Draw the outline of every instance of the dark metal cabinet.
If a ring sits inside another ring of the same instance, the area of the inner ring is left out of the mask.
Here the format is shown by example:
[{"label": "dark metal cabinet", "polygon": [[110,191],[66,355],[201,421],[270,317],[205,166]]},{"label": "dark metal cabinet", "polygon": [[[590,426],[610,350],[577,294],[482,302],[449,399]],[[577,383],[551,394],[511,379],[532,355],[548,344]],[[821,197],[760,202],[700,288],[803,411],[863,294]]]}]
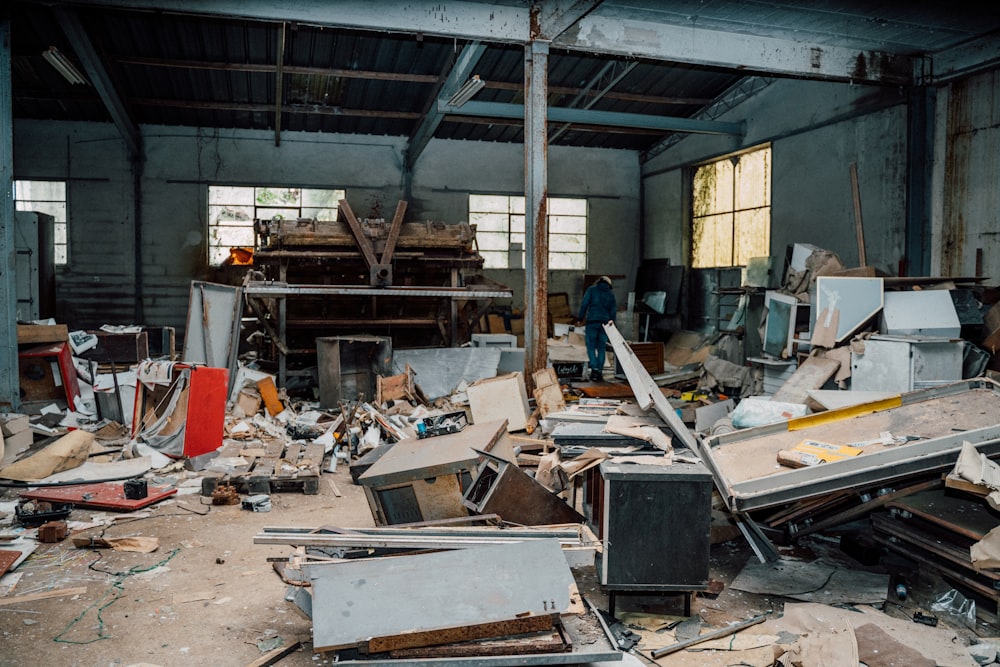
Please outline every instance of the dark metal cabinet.
[{"label": "dark metal cabinet", "polygon": [[597,566],[601,584],[610,591],[650,592],[706,590],[709,580],[709,562],[712,480],[709,470],[702,464],[675,463],[671,465],[630,464],[606,461],[593,471],[588,480],[585,502],[588,518],[602,541],[603,553],[599,554]]}]

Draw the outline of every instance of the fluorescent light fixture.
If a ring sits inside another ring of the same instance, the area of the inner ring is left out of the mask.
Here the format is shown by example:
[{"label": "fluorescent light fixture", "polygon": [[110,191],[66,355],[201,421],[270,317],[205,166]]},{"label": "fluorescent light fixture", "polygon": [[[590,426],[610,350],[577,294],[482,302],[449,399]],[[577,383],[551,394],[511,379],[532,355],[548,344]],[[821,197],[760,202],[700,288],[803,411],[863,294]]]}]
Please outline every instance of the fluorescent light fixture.
[{"label": "fluorescent light fixture", "polygon": [[460,107],[470,100],[478,92],[487,85],[478,75],[474,75],[448,100],[447,105],[453,107]]},{"label": "fluorescent light fixture", "polygon": [[43,58],[70,83],[73,84],[87,84],[88,82],[67,57],[63,54],[54,46],[50,46],[47,50],[42,52]]}]

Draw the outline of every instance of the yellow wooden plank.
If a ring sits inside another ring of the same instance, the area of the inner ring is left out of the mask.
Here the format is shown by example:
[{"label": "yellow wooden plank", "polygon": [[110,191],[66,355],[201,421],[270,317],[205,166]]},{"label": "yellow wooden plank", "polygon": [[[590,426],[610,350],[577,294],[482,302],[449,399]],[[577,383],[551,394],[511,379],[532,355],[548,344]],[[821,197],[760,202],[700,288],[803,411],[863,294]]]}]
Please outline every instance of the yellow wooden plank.
[{"label": "yellow wooden plank", "polygon": [[787,431],[794,431],[839,421],[898,407],[902,405],[901,396],[895,396],[890,398],[854,406],[849,406],[802,417],[794,418],[787,422]]}]

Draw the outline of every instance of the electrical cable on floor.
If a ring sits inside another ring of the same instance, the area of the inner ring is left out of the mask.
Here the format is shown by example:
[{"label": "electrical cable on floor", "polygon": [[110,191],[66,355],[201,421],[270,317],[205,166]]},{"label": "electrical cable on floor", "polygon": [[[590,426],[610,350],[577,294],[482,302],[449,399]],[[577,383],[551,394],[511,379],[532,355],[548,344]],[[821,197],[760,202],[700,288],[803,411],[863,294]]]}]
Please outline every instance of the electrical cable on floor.
[{"label": "electrical cable on floor", "polygon": [[[108,596],[104,596],[90,605],[67,625],[65,629],[53,638],[53,642],[80,645],[84,645],[111,638],[111,634],[104,634],[105,627],[102,615],[103,611],[119,600],[124,593],[124,582],[127,577],[147,572],[165,565],[180,552],[181,548],[176,548],[169,553],[167,557],[156,564],[148,567],[134,566],[125,572],[117,573],[93,568],[94,564],[100,560],[100,556],[87,567],[92,570],[112,575],[116,577],[111,586],[112,599],[103,604],[99,604]],[[98,636],[89,640],[81,641],[62,639],[65,635],[95,607],[97,608],[97,628]]]},{"label": "electrical cable on floor", "polygon": [[86,485],[127,480],[142,477],[146,472],[141,473],[108,478],[88,480],[74,480],[58,482],[38,482],[0,481],[0,488],[24,488],[61,487],[79,485]]},{"label": "electrical cable on floor", "polygon": [[[112,599],[98,607],[99,603],[106,599],[106,595],[97,600],[89,606],[68,624],[66,628],[53,638],[53,642],[80,645],[88,644],[112,637],[104,632],[103,611],[116,602],[124,593],[124,582],[128,577],[153,570],[170,562],[182,549],[176,547],[165,558],[156,564],[148,567],[134,566],[124,572],[117,572],[96,568],[95,565],[103,559],[103,552],[97,551],[97,557],[87,565],[88,569],[114,577],[111,586]],[[97,607],[98,636],[92,639],[84,641],[67,640],[62,638],[95,607]],[[123,517],[130,522],[174,516],[189,516],[181,513],[165,514],[131,518]],[[98,537],[103,538],[110,525],[102,527]],[[178,505],[181,509],[194,510]],[[202,513],[194,512],[196,514],[203,515]]]}]

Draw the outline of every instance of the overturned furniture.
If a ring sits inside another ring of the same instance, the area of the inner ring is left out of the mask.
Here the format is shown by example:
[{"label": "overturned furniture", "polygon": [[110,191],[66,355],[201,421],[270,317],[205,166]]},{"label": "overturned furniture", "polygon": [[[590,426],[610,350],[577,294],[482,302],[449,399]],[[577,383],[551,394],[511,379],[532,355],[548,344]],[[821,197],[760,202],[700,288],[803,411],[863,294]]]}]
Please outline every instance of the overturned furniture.
[{"label": "overturned furniture", "polygon": [[386,335],[391,333],[399,346],[455,345],[468,341],[471,328],[494,298],[512,296],[510,288],[470,275],[483,266],[483,259],[476,249],[474,225],[433,222],[403,222],[407,204],[401,200],[390,223],[381,218],[358,220],[346,200],[340,200],[338,221],[307,220],[255,220],[254,276],[245,285],[246,299],[271,342],[271,352],[279,362],[282,383],[288,357],[314,354],[313,343],[318,336],[357,331]]},{"label": "overturned furniture", "polygon": [[[939,474],[954,465],[964,441],[969,441],[980,453],[992,458],[1000,453],[1000,384],[980,378],[898,395],[889,399],[837,409],[773,424],[705,438],[700,448],[702,457],[711,470],[722,497],[760,557],[773,556],[773,548],[748,513],[789,503],[821,502],[838,494],[872,490],[884,498],[887,491],[899,488],[928,475]],[[779,452],[792,450],[806,441],[835,446],[852,445],[863,451],[858,455],[798,468],[777,465]]]},{"label": "overturned furniture", "polygon": [[513,460],[513,452],[505,419],[469,426],[459,432],[427,438],[406,438],[394,444],[357,479],[364,488],[376,525],[386,525],[418,522],[467,516],[469,511],[463,504],[463,490],[469,488],[482,452],[488,452],[507,460]]}]

